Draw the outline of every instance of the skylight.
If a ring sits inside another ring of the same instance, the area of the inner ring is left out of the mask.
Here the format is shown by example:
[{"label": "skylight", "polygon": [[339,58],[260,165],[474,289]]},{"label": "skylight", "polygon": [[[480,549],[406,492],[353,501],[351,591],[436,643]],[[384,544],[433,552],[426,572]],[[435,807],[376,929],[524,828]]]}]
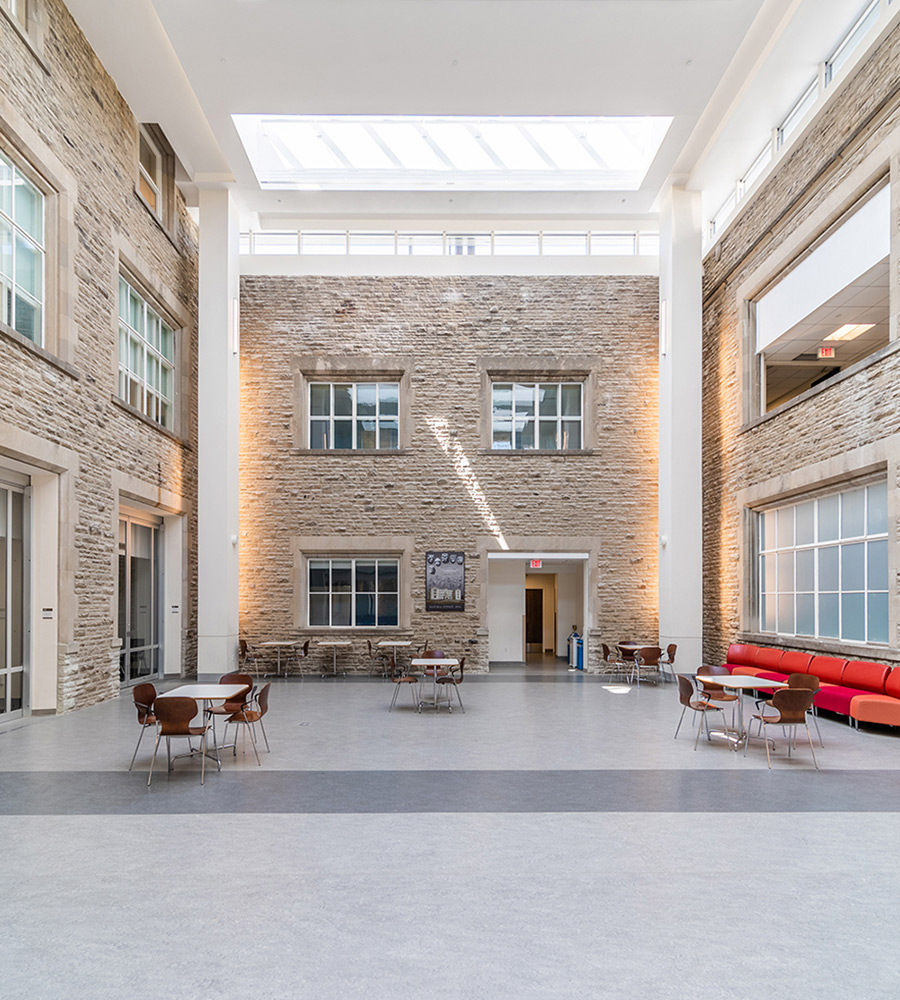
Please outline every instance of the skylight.
[{"label": "skylight", "polygon": [[264,189],[381,190],[438,190],[452,187],[465,190],[638,190],[672,120],[668,117],[515,117],[309,116],[233,115],[233,119],[260,184]]}]

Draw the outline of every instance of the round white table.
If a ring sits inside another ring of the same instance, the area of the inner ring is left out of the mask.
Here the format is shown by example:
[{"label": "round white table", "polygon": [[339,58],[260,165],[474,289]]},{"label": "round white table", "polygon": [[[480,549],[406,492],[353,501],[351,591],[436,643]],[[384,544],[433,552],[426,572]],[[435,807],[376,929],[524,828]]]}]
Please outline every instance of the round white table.
[{"label": "round white table", "polygon": [[297,647],[300,643],[295,640],[274,640],[258,643],[259,647],[264,648],[275,648],[277,652],[277,671],[276,676],[281,676],[280,667],[280,658],[282,648]]}]

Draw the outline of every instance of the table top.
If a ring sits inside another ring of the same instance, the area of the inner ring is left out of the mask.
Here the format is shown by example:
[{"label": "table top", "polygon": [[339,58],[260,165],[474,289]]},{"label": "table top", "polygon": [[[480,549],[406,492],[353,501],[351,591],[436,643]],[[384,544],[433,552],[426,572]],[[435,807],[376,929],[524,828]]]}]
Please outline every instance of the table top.
[{"label": "table top", "polygon": [[259,646],[268,647],[283,647],[296,646],[302,644],[297,640],[272,640],[258,643]]},{"label": "table top", "polygon": [[377,646],[382,647],[408,647],[412,645],[412,640],[382,640],[377,643]]},{"label": "table top", "polygon": [[171,690],[157,695],[157,698],[174,697],[188,697],[198,700],[211,700],[226,699],[234,697],[247,690],[247,685],[234,684],[198,683],[182,685]]},{"label": "table top", "polygon": [[643,643],[632,642],[628,643],[616,643],[616,649],[635,651],[642,648],[651,647],[655,645],[651,643]]},{"label": "table top", "polygon": [[455,658],[445,658],[414,658],[410,660],[411,666],[454,666],[459,665],[459,660]]},{"label": "table top", "polygon": [[695,677],[699,681],[712,683],[726,688],[739,689],[761,689],[766,688],[775,689],[789,687],[787,683],[780,681],[746,675],[705,675],[699,672]]},{"label": "table top", "polygon": [[352,646],[352,640],[340,640],[336,639],[334,640],[318,640],[317,645],[325,647]]}]

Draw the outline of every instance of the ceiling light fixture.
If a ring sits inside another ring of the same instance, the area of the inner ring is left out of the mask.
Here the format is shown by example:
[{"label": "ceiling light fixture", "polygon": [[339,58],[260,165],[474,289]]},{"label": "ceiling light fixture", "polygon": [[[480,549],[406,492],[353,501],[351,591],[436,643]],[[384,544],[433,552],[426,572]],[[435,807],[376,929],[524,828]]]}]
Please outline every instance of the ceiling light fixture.
[{"label": "ceiling light fixture", "polygon": [[874,327],[876,324],[845,324],[824,338],[825,341],[846,341],[853,340]]}]

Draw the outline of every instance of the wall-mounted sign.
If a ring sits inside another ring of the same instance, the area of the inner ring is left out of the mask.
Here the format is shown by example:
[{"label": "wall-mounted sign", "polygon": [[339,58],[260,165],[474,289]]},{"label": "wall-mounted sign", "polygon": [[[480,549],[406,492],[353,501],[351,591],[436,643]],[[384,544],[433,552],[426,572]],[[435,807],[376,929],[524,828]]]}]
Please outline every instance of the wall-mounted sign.
[{"label": "wall-mounted sign", "polygon": [[542,559],[532,559],[530,562],[530,569],[542,569]]},{"label": "wall-mounted sign", "polygon": [[429,551],[426,555],[426,611],[465,611],[465,556],[463,552]]},{"label": "wall-mounted sign", "polygon": [[835,359],[835,348],[828,346],[818,347],[818,359]]}]

